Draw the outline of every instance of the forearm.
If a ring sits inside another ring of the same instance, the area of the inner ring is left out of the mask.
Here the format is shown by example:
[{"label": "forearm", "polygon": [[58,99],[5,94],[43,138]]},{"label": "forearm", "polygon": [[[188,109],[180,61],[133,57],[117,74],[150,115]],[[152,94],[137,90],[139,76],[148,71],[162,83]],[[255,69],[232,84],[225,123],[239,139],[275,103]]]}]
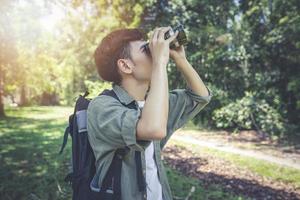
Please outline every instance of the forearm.
[{"label": "forearm", "polygon": [[166,131],[168,115],[169,106],[168,101],[169,97],[168,90],[168,80],[167,71],[165,66],[161,67],[162,66],[154,66],[152,72],[152,76],[151,80],[150,89],[148,93],[147,98],[144,105],[142,113],[142,117],[144,121],[151,125],[152,126],[147,128],[152,128],[164,131]]},{"label": "forearm", "polygon": [[202,96],[208,96],[209,94],[209,93],[205,85],[197,72],[188,61],[187,59],[177,59],[179,60],[175,60],[175,65],[176,63],[177,68],[183,75],[189,87],[196,93]]}]

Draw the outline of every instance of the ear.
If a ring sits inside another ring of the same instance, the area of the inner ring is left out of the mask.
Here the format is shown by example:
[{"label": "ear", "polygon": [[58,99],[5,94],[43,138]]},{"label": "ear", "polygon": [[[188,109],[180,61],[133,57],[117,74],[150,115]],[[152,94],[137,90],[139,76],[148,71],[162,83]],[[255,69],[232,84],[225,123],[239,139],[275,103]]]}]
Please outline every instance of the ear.
[{"label": "ear", "polygon": [[133,67],[130,62],[126,59],[118,59],[117,61],[117,65],[120,72],[124,72],[122,73],[128,74],[132,73],[133,69]]}]

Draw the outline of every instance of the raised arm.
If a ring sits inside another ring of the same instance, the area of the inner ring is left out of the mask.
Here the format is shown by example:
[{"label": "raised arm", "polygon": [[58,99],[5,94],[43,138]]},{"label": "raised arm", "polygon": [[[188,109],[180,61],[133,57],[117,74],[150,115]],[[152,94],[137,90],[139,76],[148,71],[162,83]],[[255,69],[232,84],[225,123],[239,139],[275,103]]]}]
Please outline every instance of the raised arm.
[{"label": "raised arm", "polygon": [[166,66],[168,62],[169,58],[169,43],[175,38],[177,34],[175,34],[165,41],[164,36],[166,31],[170,29],[170,27],[162,27],[155,29],[152,35],[149,43],[149,47],[151,52],[152,60],[152,74],[149,92],[143,108],[142,114],[137,126],[137,139],[150,140],[155,139],[160,140],[166,136],[167,130],[167,125],[169,105],[168,101],[169,97],[168,95],[169,91],[168,86],[168,79]]},{"label": "raised arm", "polygon": [[175,62],[178,70],[183,74],[185,81],[186,79],[187,87],[184,89],[175,89],[170,92],[169,105],[170,106],[166,137],[161,140],[160,144],[162,149],[170,138],[174,131],[175,131],[181,127],[198,114],[210,101],[212,96],[213,96],[211,92],[203,82],[200,77],[196,71],[187,60],[185,54],[184,48],[182,45],[179,49],[170,51],[170,55]]}]

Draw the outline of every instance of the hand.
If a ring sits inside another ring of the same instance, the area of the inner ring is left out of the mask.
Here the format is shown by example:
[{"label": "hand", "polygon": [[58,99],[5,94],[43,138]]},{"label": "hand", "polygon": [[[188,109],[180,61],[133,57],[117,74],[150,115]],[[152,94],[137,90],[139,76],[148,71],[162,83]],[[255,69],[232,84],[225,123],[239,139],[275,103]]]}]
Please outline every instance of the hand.
[{"label": "hand", "polygon": [[158,63],[164,65],[162,66],[166,66],[169,60],[170,42],[175,39],[178,33],[178,31],[173,35],[166,40],[164,38],[165,33],[170,29],[171,29],[170,25],[169,27],[163,27],[155,28],[151,36],[150,35],[149,47],[151,54],[153,62],[153,63],[158,64]]},{"label": "hand", "polygon": [[182,45],[180,46],[175,49],[170,49],[170,56],[175,62],[181,60],[186,60],[186,56],[184,46]]}]

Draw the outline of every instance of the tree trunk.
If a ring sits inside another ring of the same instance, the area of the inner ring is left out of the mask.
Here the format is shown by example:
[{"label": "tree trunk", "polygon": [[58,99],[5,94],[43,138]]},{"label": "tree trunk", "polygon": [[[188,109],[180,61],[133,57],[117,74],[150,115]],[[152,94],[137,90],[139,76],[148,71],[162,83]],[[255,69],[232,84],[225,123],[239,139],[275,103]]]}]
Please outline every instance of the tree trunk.
[{"label": "tree trunk", "polygon": [[4,104],[3,100],[4,90],[4,86],[3,82],[4,84],[3,77],[4,79],[3,74],[3,73],[1,65],[0,66],[0,118],[3,117],[5,117]]},{"label": "tree trunk", "polygon": [[26,106],[27,104],[26,92],[26,88],[24,84],[23,86],[22,84],[21,91],[20,106]]},{"label": "tree trunk", "polygon": [[4,105],[2,97],[2,93],[0,91],[0,118],[5,117]]}]

